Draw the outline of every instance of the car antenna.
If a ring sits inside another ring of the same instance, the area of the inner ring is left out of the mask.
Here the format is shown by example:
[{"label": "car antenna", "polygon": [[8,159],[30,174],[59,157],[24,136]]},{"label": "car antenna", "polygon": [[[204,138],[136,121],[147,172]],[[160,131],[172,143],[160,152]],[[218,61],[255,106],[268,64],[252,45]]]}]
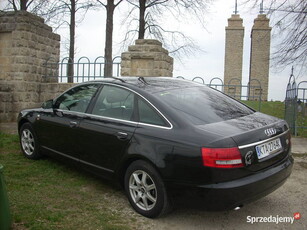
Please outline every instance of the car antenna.
[{"label": "car antenna", "polygon": [[150,85],[146,82],[145,78],[141,76],[142,77],[140,77],[137,79],[146,85]]},{"label": "car antenna", "polygon": [[107,77],[110,78],[121,81],[121,82],[125,83],[126,81],[120,78],[114,77]]}]

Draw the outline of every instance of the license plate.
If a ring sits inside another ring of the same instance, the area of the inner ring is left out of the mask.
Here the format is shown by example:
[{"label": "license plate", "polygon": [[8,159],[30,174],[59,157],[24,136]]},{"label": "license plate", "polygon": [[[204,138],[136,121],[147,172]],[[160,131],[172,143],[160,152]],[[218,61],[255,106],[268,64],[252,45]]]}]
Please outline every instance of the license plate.
[{"label": "license plate", "polygon": [[256,146],[256,150],[258,158],[259,159],[261,159],[269,155],[277,152],[282,149],[282,147],[281,143],[280,138],[276,139],[275,139],[269,142],[267,142],[263,144]]}]

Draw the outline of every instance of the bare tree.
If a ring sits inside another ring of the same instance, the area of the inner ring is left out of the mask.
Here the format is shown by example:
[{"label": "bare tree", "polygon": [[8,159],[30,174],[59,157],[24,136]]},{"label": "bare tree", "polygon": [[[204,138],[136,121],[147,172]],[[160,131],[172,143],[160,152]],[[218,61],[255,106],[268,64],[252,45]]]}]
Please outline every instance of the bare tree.
[{"label": "bare tree", "polygon": [[115,8],[122,2],[122,0],[118,0],[115,4],[115,0],[107,0],[106,3],[99,0],[97,0],[101,5],[105,7],[107,13],[106,22],[105,42],[105,49],[104,56],[105,60],[104,71],[104,77],[109,77],[113,76],[113,69],[112,50],[113,42],[113,17]]},{"label": "bare tree", "polygon": [[48,0],[8,0],[7,3],[7,7],[6,5],[5,10],[24,11],[28,11],[32,13],[37,14],[39,10],[46,6],[48,2]]},{"label": "bare tree", "polygon": [[[45,18],[47,22],[51,22],[51,24],[56,24],[58,28],[64,25],[69,25],[69,41],[68,54],[69,52],[67,70],[68,82],[73,82],[74,70],[74,65],[73,65],[75,57],[75,31],[76,25],[82,21],[87,11],[91,8],[95,6],[93,1],[87,0],[59,0],[55,1],[49,1],[48,7],[46,7],[45,11],[40,14]],[[70,17],[67,21],[67,14]],[[77,16],[79,16],[79,20],[77,20]]]},{"label": "bare tree", "polygon": [[[275,46],[276,50],[272,53],[272,57],[273,65],[281,70],[290,65],[298,67],[302,73],[307,72],[307,65],[306,61],[307,55],[307,0],[268,0],[270,1],[265,1],[263,7],[265,13],[271,17],[273,24],[273,39],[277,39],[279,41],[276,47]],[[262,0],[248,0],[247,2],[252,3],[253,7],[257,7],[264,2]]]},{"label": "bare tree", "polygon": [[[182,54],[189,54],[197,48],[193,40],[188,36],[180,31],[173,29],[167,29],[163,27],[163,19],[167,13],[172,19],[176,19],[188,17],[190,21],[194,16],[204,27],[204,15],[208,12],[208,8],[212,0],[175,0],[171,1],[165,0],[139,0],[138,2],[131,0],[127,0],[133,6],[126,19],[124,20],[128,21],[128,26],[129,30],[126,34],[123,44],[130,43],[135,37],[136,31],[138,35],[138,39],[153,38],[160,40],[169,51],[178,57]],[[136,20],[134,11],[138,9],[138,19]],[[138,21],[138,26],[135,25],[135,21]],[[134,26],[134,30],[130,28]]]},{"label": "bare tree", "polygon": [[13,7],[14,11],[18,11],[19,10],[23,11],[27,11],[28,7],[32,4],[34,0],[28,1],[30,0],[21,0],[17,1],[13,0],[8,0],[9,4],[11,4]]}]

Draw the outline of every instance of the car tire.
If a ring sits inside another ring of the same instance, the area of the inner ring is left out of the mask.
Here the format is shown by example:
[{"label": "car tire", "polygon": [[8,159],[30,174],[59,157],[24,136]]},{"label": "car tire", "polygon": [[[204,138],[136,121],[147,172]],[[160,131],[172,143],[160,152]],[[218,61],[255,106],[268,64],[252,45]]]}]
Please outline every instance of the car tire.
[{"label": "car tire", "polygon": [[41,158],[42,156],[40,153],[40,148],[38,140],[34,131],[30,123],[26,123],[22,125],[19,132],[20,139],[20,143],[22,151],[25,157],[35,160]]},{"label": "car tire", "polygon": [[125,188],[126,194],[132,207],[140,214],[146,217],[153,218],[164,215],[171,210],[171,206],[168,198],[166,189],[161,177],[157,171],[153,166],[146,162],[141,160],[133,162],[126,171],[125,176]]}]

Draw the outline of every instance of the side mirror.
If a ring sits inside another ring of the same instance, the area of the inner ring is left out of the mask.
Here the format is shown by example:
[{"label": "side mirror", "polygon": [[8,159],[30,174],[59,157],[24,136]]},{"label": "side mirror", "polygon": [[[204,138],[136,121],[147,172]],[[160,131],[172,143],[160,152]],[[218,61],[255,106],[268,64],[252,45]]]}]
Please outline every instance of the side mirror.
[{"label": "side mirror", "polygon": [[43,103],[41,107],[44,109],[52,109],[53,107],[53,99],[49,100],[48,100]]}]

